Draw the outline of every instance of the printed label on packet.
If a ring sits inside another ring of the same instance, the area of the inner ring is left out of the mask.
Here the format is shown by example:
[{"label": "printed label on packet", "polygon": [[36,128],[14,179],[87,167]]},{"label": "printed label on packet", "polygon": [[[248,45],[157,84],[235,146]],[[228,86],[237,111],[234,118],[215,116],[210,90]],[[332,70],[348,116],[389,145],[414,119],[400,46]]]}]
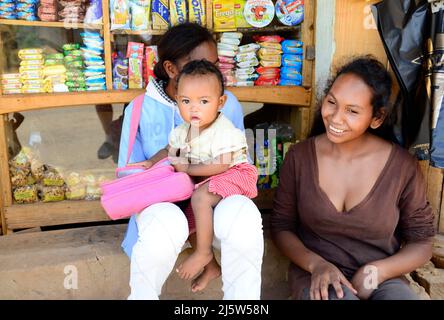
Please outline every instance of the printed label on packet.
[{"label": "printed label on packet", "polygon": [[236,30],[234,11],[234,0],[213,0],[213,15],[214,31],[225,31]]},{"label": "printed label on packet", "polygon": [[202,0],[188,0],[188,4],[189,12],[188,10],[189,17],[190,18],[188,18],[190,22],[196,23],[202,26],[206,26],[206,19],[205,2]]},{"label": "printed label on packet", "polygon": [[161,30],[165,30],[168,29],[170,21],[170,17],[168,6],[168,0],[153,0],[152,3],[152,13],[153,29]]},{"label": "printed label on packet", "polygon": [[237,28],[247,28],[252,26],[246,21],[246,20],[243,13],[246,2],[246,0],[235,0],[234,8],[235,10],[235,23]]},{"label": "printed label on packet", "polygon": [[186,0],[169,0],[169,4],[170,14],[171,25],[173,26],[187,22],[187,7]]}]

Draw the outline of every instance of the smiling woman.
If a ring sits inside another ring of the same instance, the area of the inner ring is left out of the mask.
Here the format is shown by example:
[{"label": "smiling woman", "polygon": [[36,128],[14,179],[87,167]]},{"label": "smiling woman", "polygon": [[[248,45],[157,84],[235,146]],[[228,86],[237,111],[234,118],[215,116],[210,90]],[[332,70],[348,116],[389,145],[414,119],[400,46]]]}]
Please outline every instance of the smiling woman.
[{"label": "smiling woman", "polygon": [[405,150],[390,141],[389,100],[391,89],[391,79],[383,65],[373,58],[365,56],[354,60],[341,68],[328,86],[316,117],[310,138],[292,147],[288,152],[281,170],[281,180],[274,199],[274,211],[271,219],[273,238],[277,246],[291,261],[289,278],[293,299],[372,299],[376,300],[393,299],[417,299],[404,280],[403,275],[416,269],[431,258],[431,238],[435,233],[433,212],[426,199],[424,182],[417,161]]}]

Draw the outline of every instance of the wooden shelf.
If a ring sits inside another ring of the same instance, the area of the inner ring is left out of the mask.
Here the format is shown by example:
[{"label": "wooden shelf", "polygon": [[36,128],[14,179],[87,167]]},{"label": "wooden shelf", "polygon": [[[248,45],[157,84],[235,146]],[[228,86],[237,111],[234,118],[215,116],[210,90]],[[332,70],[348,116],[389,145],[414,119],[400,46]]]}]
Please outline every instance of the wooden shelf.
[{"label": "wooden shelf", "polygon": [[[8,113],[69,106],[121,103],[125,103],[129,102],[137,96],[145,92],[144,88],[135,90],[109,90],[105,91],[58,93],[36,94],[24,94],[2,95],[0,101],[0,114],[4,114]],[[227,89],[237,97],[239,101],[246,102],[275,103],[273,104],[291,105],[304,108],[310,107],[310,101],[311,89],[297,86],[266,86],[262,87],[230,87]]]},{"label": "wooden shelf", "polygon": [[111,34],[118,35],[162,35],[167,31],[165,30],[155,30],[149,29],[151,30],[140,30],[136,31],[132,30],[113,30],[112,29]]},{"label": "wooden shelf", "polygon": [[[66,200],[61,202],[46,203],[40,202],[29,204],[14,204],[5,208],[5,219],[8,229],[31,228],[41,226],[48,226],[78,223],[82,223],[94,221],[108,221],[110,220],[101,206],[100,201],[85,201],[87,200],[73,201]],[[257,197],[253,200],[259,209],[271,209],[275,189],[260,189]]]},{"label": "wooden shelf", "polygon": [[56,28],[75,29],[95,29],[100,30],[104,27],[102,24],[98,24],[76,23],[54,22],[34,21],[18,20],[0,19],[0,25],[14,25],[18,26],[41,27],[52,27]]}]

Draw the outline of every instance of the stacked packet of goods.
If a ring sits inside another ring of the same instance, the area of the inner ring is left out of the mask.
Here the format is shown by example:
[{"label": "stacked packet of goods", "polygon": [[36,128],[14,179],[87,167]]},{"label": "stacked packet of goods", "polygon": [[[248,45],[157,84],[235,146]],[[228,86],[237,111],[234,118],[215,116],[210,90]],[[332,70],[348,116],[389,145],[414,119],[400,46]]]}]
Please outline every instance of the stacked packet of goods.
[{"label": "stacked packet of goods", "polygon": [[127,50],[128,66],[128,84],[130,89],[138,89],[143,88],[143,60],[144,44],[135,42],[128,42]]},{"label": "stacked packet of goods", "polygon": [[45,55],[45,60],[43,72],[44,77],[45,87],[48,92],[69,92],[68,88],[65,83],[66,81],[66,68],[64,65],[64,57],[63,53],[53,53]]},{"label": "stacked packet of goods", "polygon": [[118,90],[127,90],[128,88],[128,61],[122,52],[118,51],[120,52],[114,52],[113,55],[113,89]]},{"label": "stacked packet of goods", "polygon": [[83,22],[85,16],[87,0],[59,0],[59,5],[61,9],[58,13],[59,21],[69,23],[79,23]]},{"label": "stacked packet of goods", "polygon": [[57,7],[57,0],[40,0],[40,4],[37,11],[37,14],[41,21],[52,22],[56,21],[58,20]]},{"label": "stacked packet of goods", "polygon": [[235,57],[235,60],[237,64],[237,67],[235,72],[236,86],[254,86],[254,81],[260,76],[256,73],[255,67],[259,65],[259,61],[256,54],[260,47],[258,44],[254,43],[244,45],[240,46],[238,53]]},{"label": "stacked packet of goods", "polygon": [[280,77],[281,56],[282,52],[282,47],[280,43],[283,39],[279,36],[275,35],[269,36],[258,36],[253,38],[260,46],[258,53],[259,61],[261,66],[255,70],[259,73],[259,78],[255,82],[255,86],[278,85]]},{"label": "stacked packet of goods", "polygon": [[17,19],[16,8],[16,0],[1,0],[0,3],[0,19]]},{"label": "stacked packet of goods", "polygon": [[43,71],[43,66],[44,62],[43,55],[43,50],[39,48],[31,48],[27,49],[23,49],[19,50],[18,55],[21,60],[19,69],[21,82],[22,82],[22,93],[41,93],[46,91],[44,86]]},{"label": "stacked packet of goods", "polygon": [[106,90],[105,70],[104,61],[102,56],[104,48],[103,45],[104,42],[103,39],[98,32],[86,31],[81,33],[84,45],[81,49],[84,60],[85,66],[84,73],[86,80],[87,91]]},{"label": "stacked packet of goods", "polygon": [[237,55],[242,37],[242,33],[236,32],[224,32],[221,36],[220,40],[217,45],[217,49],[219,58],[219,68],[223,75],[226,86],[236,86],[235,69],[235,56]]},{"label": "stacked packet of goods", "polygon": [[21,93],[22,84],[20,78],[20,74],[18,73],[8,73],[10,74],[5,74],[1,75],[2,94],[14,94]]},{"label": "stacked packet of goods", "polygon": [[143,77],[145,86],[149,83],[150,79],[155,77],[154,72],[154,67],[158,60],[157,45],[152,45],[154,46],[146,46],[143,61]]},{"label": "stacked packet of goods", "polygon": [[39,0],[17,0],[16,7],[16,15],[17,19],[22,20],[34,21],[39,20],[37,16],[37,6],[39,2]]},{"label": "stacked packet of goods", "polygon": [[303,50],[303,42],[298,40],[284,40],[282,43],[283,56],[282,57],[282,67],[280,73],[280,80],[279,85],[291,85],[298,86],[302,85],[302,72]]},{"label": "stacked packet of goods", "polygon": [[70,92],[86,91],[86,86],[84,74],[83,69],[84,64],[83,63],[82,52],[80,49],[80,43],[67,43],[62,46],[64,55],[64,62],[66,69],[66,81],[65,83],[68,88]]}]

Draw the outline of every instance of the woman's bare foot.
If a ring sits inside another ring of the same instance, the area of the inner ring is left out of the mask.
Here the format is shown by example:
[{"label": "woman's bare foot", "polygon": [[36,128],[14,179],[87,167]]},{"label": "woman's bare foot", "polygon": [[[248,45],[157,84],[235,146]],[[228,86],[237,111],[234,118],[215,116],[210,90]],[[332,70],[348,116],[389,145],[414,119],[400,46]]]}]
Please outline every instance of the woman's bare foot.
[{"label": "woman's bare foot", "polygon": [[183,264],[182,264],[176,269],[182,279],[189,280],[195,277],[213,258],[213,253],[210,249],[208,252],[202,252],[196,250],[185,260]]},{"label": "woman's bare foot", "polygon": [[191,287],[191,291],[195,293],[199,291],[202,291],[208,284],[211,280],[218,278],[221,274],[221,269],[219,265],[215,259],[214,258],[204,267],[204,271],[194,280],[193,281]]}]

